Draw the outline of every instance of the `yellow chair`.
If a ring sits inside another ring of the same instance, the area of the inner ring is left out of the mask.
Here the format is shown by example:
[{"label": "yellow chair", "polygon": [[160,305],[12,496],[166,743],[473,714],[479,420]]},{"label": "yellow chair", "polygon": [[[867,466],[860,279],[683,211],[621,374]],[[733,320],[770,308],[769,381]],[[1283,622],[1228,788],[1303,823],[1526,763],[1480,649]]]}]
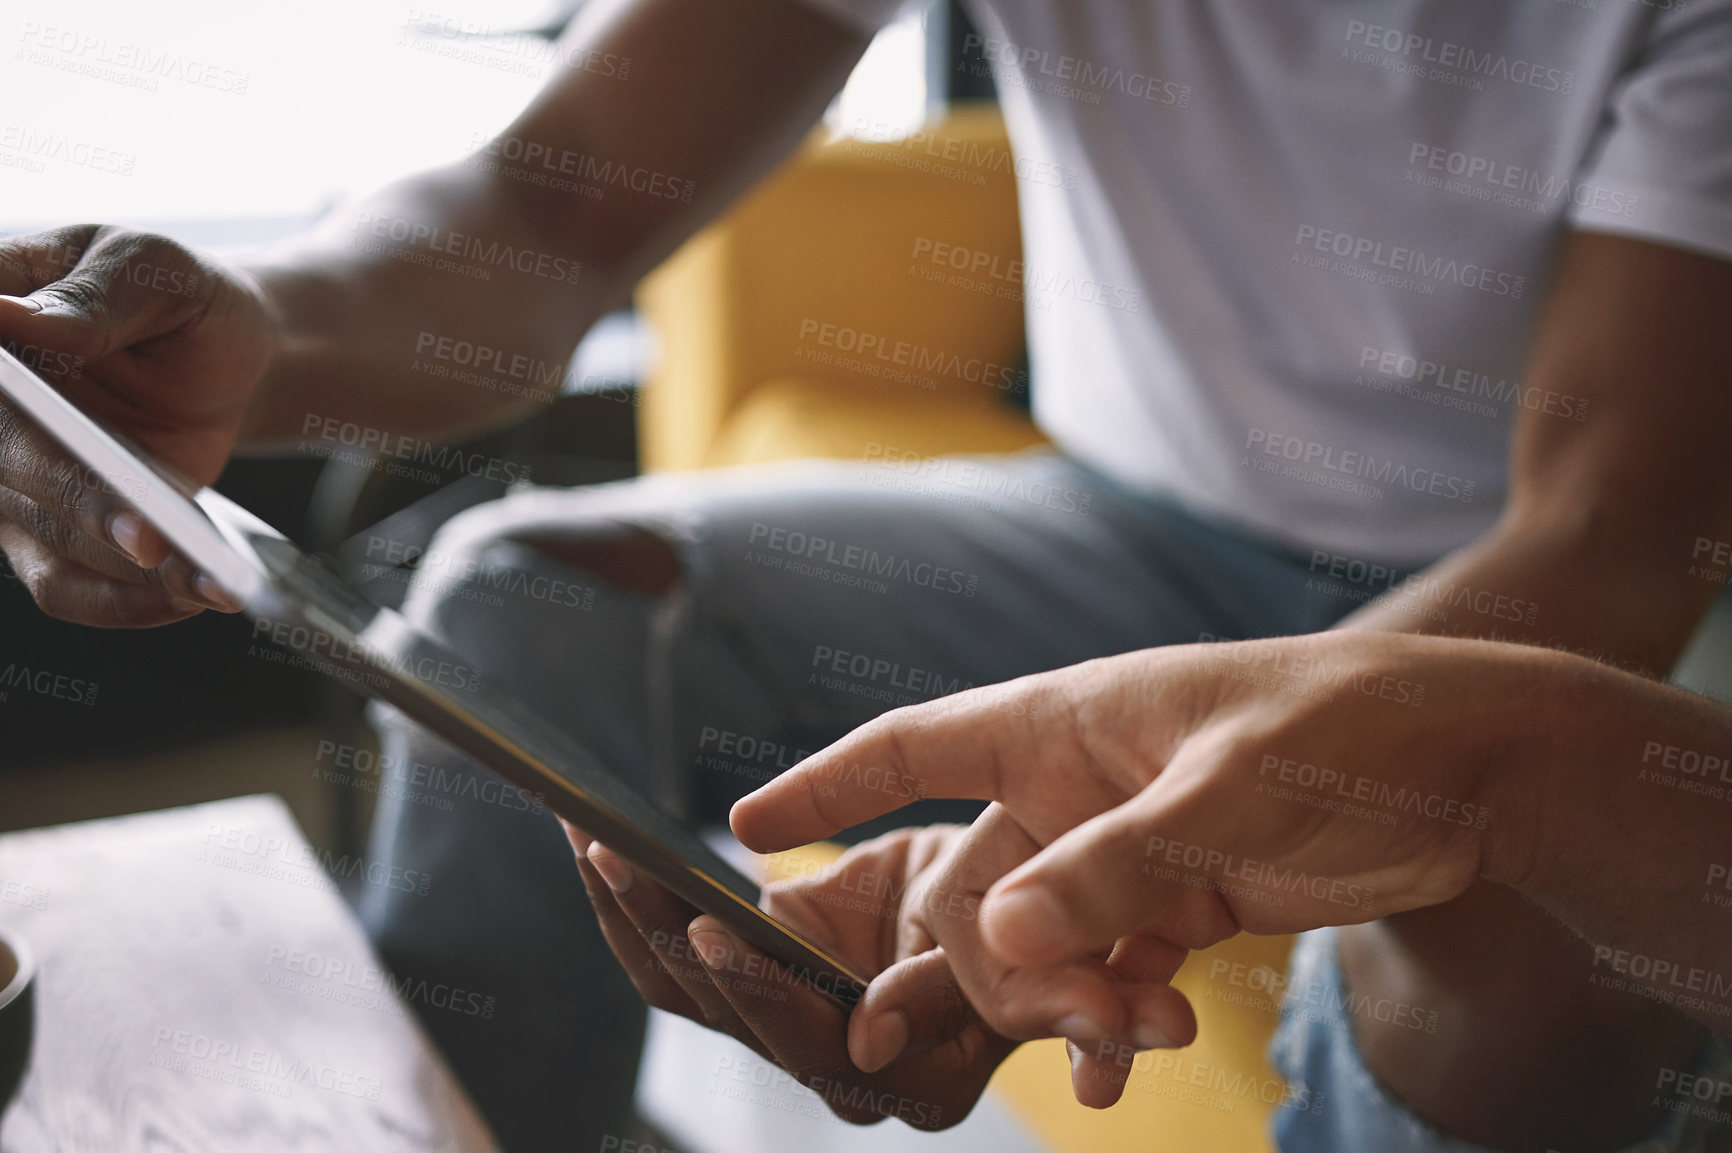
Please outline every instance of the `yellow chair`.
[{"label": "yellow chair", "polygon": [[[643,283],[637,305],[658,337],[658,361],[643,391],[639,438],[645,469],[655,471],[765,462],[800,457],[859,457],[872,442],[922,454],[1013,451],[1042,441],[1031,421],[1004,401],[1006,383],[1021,379],[1022,309],[1009,276],[1020,256],[1014,177],[1001,122],[993,109],[957,113],[920,143],[814,142],[720,222],[692,240]],[[948,268],[930,259],[941,244],[945,253],[987,254],[999,263],[962,287],[949,283]],[[942,161],[946,149],[962,160]]]},{"label": "yellow chair", "polygon": [[[1042,442],[1037,428],[1004,399],[1022,348],[1022,306],[1014,287],[1020,252],[1014,167],[1001,119],[993,108],[959,110],[906,142],[814,141],[724,219],[696,237],[646,280],[637,300],[660,345],[658,362],[644,388],[639,439],[646,470],[667,471],[813,457],[861,459],[875,444],[918,454],[1012,451]],[[1240,937],[1189,959],[1176,980],[1198,1009],[1200,1039],[1182,1052],[1138,1056],[1123,1102],[1108,1111],[1088,1111],[1072,1100],[1065,1047],[1058,1040],[1025,1045],[1001,1068],[990,1089],[1049,1148],[1062,1153],[1149,1150],[1261,1151],[1269,1149],[1267,1122],[1284,1089],[1262,1056],[1273,1026],[1289,939]]]}]

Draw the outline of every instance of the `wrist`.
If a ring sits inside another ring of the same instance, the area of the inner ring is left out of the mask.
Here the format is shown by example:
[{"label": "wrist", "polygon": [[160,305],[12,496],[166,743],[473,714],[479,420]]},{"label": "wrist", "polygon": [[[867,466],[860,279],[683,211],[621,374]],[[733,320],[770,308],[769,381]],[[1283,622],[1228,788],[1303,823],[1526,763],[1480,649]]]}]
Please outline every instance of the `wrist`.
[{"label": "wrist", "polygon": [[261,321],[259,331],[263,346],[263,366],[246,397],[246,414],[240,431],[239,442],[242,447],[264,440],[274,442],[281,439],[280,435],[268,434],[263,430],[271,404],[268,399],[278,392],[283,378],[294,375],[295,349],[292,295],[284,292],[284,280],[294,274],[282,269],[263,265],[251,267],[230,265],[233,276],[240,288],[255,301]]},{"label": "wrist", "polygon": [[1481,877],[1526,893],[1539,883],[1543,865],[1554,857],[1550,845],[1559,816],[1570,807],[1570,783],[1564,779],[1566,767],[1583,760],[1573,746],[1583,738],[1583,682],[1570,668],[1577,660],[1557,651],[1502,645],[1500,677],[1483,691],[1496,694],[1497,704],[1491,712],[1487,765],[1479,780],[1479,802],[1491,813],[1481,841]]}]

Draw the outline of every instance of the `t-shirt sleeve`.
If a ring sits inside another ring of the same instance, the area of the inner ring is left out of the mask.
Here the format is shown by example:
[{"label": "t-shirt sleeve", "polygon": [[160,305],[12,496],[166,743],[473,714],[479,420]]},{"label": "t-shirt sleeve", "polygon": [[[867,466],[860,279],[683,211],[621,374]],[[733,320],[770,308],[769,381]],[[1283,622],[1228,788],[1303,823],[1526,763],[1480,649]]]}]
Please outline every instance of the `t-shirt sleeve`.
[{"label": "t-shirt sleeve", "polygon": [[1571,198],[1569,221],[1578,228],[1654,240],[1732,260],[1732,3],[1719,0],[1683,0],[1679,7],[1656,16],[1644,50],[1612,90],[1605,120]]},{"label": "t-shirt sleeve", "polygon": [[889,24],[906,8],[910,7],[912,0],[798,0],[805,6],[826,14],[849,26],[868,32],[874,32]]}]

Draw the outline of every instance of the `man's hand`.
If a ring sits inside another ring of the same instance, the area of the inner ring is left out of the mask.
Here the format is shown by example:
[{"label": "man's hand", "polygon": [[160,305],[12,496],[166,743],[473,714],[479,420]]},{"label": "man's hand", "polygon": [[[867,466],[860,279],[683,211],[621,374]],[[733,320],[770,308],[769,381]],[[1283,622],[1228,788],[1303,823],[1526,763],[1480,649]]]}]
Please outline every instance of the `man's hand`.
[{"label": "man's hand", "polygon": [[[998,1030],[1150,1047],[1187,1041],[1193,1029],[1164,985],[1186,950],[1205,947],[1239,931],[1275,933],[1357,923],[1453,898],[1481,874],[1489,823],[1521,827],[1525,806],[1497,807],[1494,797],[1534,726],[1525,709],[1487,709],[1482,703],[1520,700],[1544,654],[1499,646],[1358,633],[1334,633],[1282,640],[1157,649],[1100,660],[887,713],[737,804],[732,825],[746,846],[768,853],[822,838],[903,805],[910,795],[994,800],[952,859],[956,894],[980,901],[978,919],[949,921],[935,933],[970,1000]],[[1458,659],[1460,649],[1498,650],[1496,662]],[[892,791],[859,783],[887,779],[907,787]]]},{"label": "man's hand", "polygon": [[[957,988],[942,950],[935,948],[927,912],[945,906],[941,891],[947,857],[965,830],[951,825],[899,832],[856,846],[824,873],[766,886],[765,905],[770,912],[832,949],[857,970],[881,974],[852,1014],[674,896],[610,851],[567,824],[583,878],[604,933],[646,1003],[727,1033],[791,1073],[845,1120],[864,1124],[895,1116],[917,1128],[936,1130],[964,1119],[1015,1042],[988,1029]],[[887,989],[895,1008],[883,1008]]]},{"label": "man's hand", "polygon": [[[149,454],[201,484],[216,480],[236,443],[244,414],[270,357],[274,331],[260,293],[245,277],[160,236],[87,224],[0,241],[0,341],[84,410],[135,442]],[[234,612],[240,606],[171,550],[164,539],[34,425],[0,401],[0,549],[43,610],[67,621],[105,627],[146,627],[176,621],[210,608]]]}]

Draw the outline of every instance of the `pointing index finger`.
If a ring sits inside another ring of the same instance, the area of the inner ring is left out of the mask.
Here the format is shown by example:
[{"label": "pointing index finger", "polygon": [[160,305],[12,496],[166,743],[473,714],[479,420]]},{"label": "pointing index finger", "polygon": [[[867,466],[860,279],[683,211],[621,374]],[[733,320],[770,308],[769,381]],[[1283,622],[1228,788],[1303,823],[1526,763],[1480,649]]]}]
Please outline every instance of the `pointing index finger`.
[{"label": "pointing index finger", "polygon": [[748,847],[760,853],[776,852],[817,841],[923,798],[1002,800],[1003,762],[1021,711],[1005,707],[1008,701],[1029,695],[1031,691],[1014,683],[973,690],[884,714],[801,763],[734,805],[730,820],[736,836]]}]

